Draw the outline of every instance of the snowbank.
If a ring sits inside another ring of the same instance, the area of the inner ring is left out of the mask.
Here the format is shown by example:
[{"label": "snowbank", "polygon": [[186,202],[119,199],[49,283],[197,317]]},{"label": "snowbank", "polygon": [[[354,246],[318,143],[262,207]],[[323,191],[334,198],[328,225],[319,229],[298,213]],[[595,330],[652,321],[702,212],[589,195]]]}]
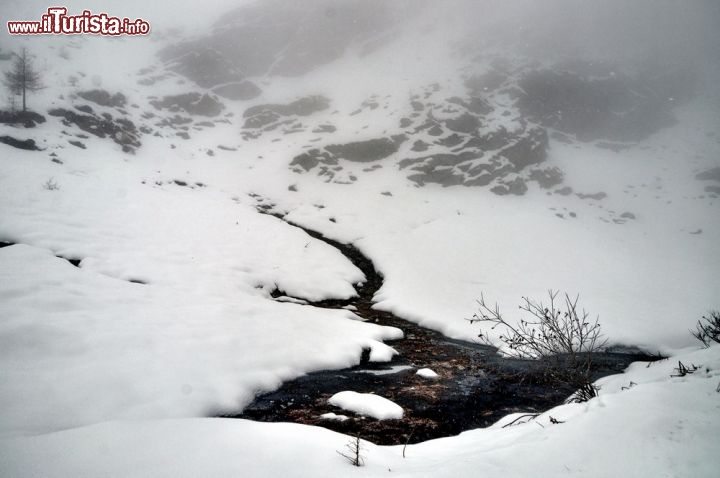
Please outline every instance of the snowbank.
[{"label": "snowbank", "polygon": [[[507,428],[496,426],[406,447],[404,459],[402,446],[381,447],[362,441],[365,466],[353,469],[339,454],[350,438],[324,429],[300,425],[263,423],[228,419],[198,419],[134,421],[116,421],[44,435],[0,439],[0,469],[8,476],[72,477],[113,475],[132,477],[222,476],[295,477],[344,476],[349,473],[370,477],[388,474],[404,477],[506,476],[520,478],[530,476],[556,477],[577,476],[603,478],[608,476],[706,478],[717,477],[717,431],[720,427],[720,413],[717,388],[720,381],[720,345],[707,349],[688,352],[654,364],[637,363],[626,373],[602,379],[600,396],[584,404],[564,405],[548,411],[532,422]],[[671,377],[678,360],[701,368],[686,377]],[[561,423],[553,425],[550,417]]]}]

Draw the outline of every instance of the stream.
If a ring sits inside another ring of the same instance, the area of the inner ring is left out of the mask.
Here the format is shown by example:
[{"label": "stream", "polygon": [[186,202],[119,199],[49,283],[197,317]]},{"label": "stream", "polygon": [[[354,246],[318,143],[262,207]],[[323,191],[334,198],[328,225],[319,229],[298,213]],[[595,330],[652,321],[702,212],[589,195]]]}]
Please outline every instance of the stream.
[{"label": "stream", "polygon": [[[506,358],[497,354],[495,347],[453,339],[400,318],[389,312],[373,309],[373,297],[383,284],[383,279],[370,260],[353,245],[340,243],[289,221],[269,208],[258,208],[260,212],[272,215],[337,249],[365,274],[366,281],[356,288],[358,296],[347,300],[326,300],[308,303],[309,307],[340,308],[354,307],[354,313],[370,322],[400,328],[404,333],[404,339],[385,342],[399,352],[391,362],[369,363],[369,350],[364,351],[357,366],[345,369],[321,371],[305,375],[284,383],[278,390],[260,395],[240,413],[221,416],[268,422],[293,422],[323,427],[350,435],[356,435],[380,445],[415,443],[435,438],[456,435],[467,430],[488,426],[512,412],[539,413],[562,403],[575,391],[567,384],[549,383],[537,361]],[[345,390],[376,394],[393,401],[406,410],[403,419],[379,420],[354,415],[328,404],[328,399],[336,393]],[[658,358],[633,349],[597,353],[593,368],[593,379],[621,372],[632,362],[640,360],[650,361]],[[438,374],[437,379],[426,379],[415,374],[419,368],[430,368]],[[348,416],[344,421],[320,418],[330,412]],[[272,295],[276,298],[287,296],[283,291],[275,290]]]}]

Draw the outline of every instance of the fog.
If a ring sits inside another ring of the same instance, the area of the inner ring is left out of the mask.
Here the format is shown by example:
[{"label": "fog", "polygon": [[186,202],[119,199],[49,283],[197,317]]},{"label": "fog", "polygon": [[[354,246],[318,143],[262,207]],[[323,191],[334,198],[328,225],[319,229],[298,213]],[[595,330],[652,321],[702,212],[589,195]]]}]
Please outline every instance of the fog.
[{"label": "fog", "polygon": [[[249,4],[262,5],[282,16],[292,14],[293,21],[287,23],[288,31],[296,30],[300,21],[341,18],[343,13],[350,13],[388,23],[383,28],[425,27],[437,32],[450,32],[453,39],[463,37],[481,48],[500,44],[522,53],[536,56],[561,55],[584,58],[658,62],[713,67],[717,65],[720,53],[720,39],[717,30],[720,19],[720,3],[713,0],[678,1],[674,0],[552,0],[540,2],[529,0],[448,0],[444,1],[408,0],[379,1],[315,0],[304,2],[290,2],[279,0],[220,0],[157,2],[130,0],[121,3],[101,0],[71,0],[63,3],[71,13],[78,14],[84,9],[130,18],[143,18],[153,26],[153,34],[160,35],[176,27],[193,34],[207,32],[212,24],[223,19],[228,12]],[[46,11],[48,4],[34,0],[5,0],[0,7],[3,20],[36,20]],[[340,38],[330,36],[327,30],[318,28],[314,33],[328,43],[343,42]],[[337,35],[347,35],[347,31],[336,31]],[[419,16],[424,22],[415,23]]]},{"label": "fog", "polygon": [[[120,38],[125,44],[121,53],[114,38],[86,35],[81,37],[107,53],[92,65],[83,65],[83,57],[74,57],[71,64],[105,78],[106,85],[119,83],[111,64],[129,64],[143,56],[148,67],[164,68],[204,90],[242,82],[245,89],[262,84],[264,102],[307,95],[315,84],[317,94],[334,95],[333,103],[361,101],[375,88],[377,94],[408,95],[436,81],[446,81],[447,97],[464,92],[490,101],[489,83],[503,82],[502,91],[511,91],[523,116],[544,127],[583,140],[635,141],[646,138],[676,121],[679,106],[702,105],[706,123],[717,121],[720,75],[720,2],[712,0],[679,1],[671,0],[549,0],[444,0],[316,0],[298,3],[278,0],[148,2],[139,0],[119,2],[73,0],[65,3],[72,15],[86,9],[132,19],[141,18],[150,23],[152,32],[146,37]],[[37,1],[9,0],[0,5],[3,20],[38,20],[48,5]],[[5,49],[31,45],[33,38],[4,35]],[[135,78],[128,81],[127,87],[137,89]],[[453,84],[465,84],[466,92],[459,91]],[[235,93],[249,101],[250,92]],[[552,111],[565,111],[562,119]],[[79,38],[68,37],[56,41],[71,41]]]}]

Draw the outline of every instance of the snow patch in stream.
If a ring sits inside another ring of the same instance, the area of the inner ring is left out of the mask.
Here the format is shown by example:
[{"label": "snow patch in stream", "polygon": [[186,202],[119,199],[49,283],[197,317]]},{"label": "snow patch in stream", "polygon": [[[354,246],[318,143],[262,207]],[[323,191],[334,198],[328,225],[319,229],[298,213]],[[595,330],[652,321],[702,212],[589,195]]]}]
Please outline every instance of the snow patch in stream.
[{"label": "snow patch in stream", "polygon": [[396,419],[401,419],[404,413],[402,407],[387,399],[373,394],[365,393],[360,393],[352,391],[344,391],[333,395],[327,403],[358,414],[375,418],[379,420]]}]

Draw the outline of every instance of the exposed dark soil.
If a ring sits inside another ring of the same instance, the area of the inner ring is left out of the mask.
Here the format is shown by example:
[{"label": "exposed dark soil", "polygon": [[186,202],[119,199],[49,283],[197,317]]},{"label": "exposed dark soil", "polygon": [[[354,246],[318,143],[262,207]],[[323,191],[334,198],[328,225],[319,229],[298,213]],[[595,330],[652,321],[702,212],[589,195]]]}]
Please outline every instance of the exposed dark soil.
[{"label": "exposed dark soil", "polygon": [[[354,306],[356,314],[371,322],[403,329],[404,339],[387,342],[400,353],[389,363],[370,363],[368,350],[362,355],[360,365],[347,369],[312,373],[283,384],[278,390],[259,396],[241,414],[224,416],[272,422],[293,422],[320,426],[353,435],[359,432],[362,438],[383,445],[414,443],[440,437],[455,435],[470,429],[488,426],[509,413],[520,412],[541,412],[561,403],[574,392],[570,385],[549,381],[537,362],[503,358],[492,347],[452,339],[404,320],[390,313],[373,309],[373,295],[381,287],[383,279],[368,258],[352,245],[331,240],[314,231],[302,228],[311,236],[338,249],[365,274],[366,282],[357,288],[358,297],[348,300],[328,300],[312,303],[314,307],[335,308]],[[394,401],[406,411],[401,420],[379,420],[357,416],[326,403],[333,394],[346,390],[376,394]],[[632,362],[657,358],[633,351],[629,353],[603,353],[595,359],[594,378],[620,372]],[[428,367],[440,376],[436,379],[426,379],[416,375],[417,369]],[[344,421],[324,419],[319,416],[329,412],[350,417]],[[275,291],[274,297],[284,296],[283,291]],[[260,211],[282,218],[266,209]]]}]

